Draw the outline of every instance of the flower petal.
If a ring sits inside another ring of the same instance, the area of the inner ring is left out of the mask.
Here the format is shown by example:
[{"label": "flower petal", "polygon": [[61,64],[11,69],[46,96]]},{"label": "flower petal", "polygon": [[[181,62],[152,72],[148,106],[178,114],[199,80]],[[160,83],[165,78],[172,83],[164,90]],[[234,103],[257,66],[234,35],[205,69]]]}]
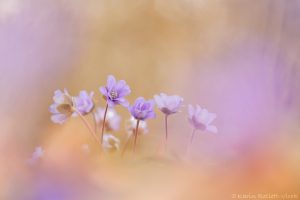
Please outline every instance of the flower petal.
[{"label": "flower petal", "polygon": [[99,89],[103,96],[104,95],[106,98],[108,96],[108,92],[106,87],[100,87]]},{"label": "flower petal", "polygon": [[114,88],[116,84],[116,80],[114,76],[113,75],[109,75],[107,79],[107,87],[109,91],[113,89],[113,86]]},{"label": "flower petal", "polygon": [[119,97],[123,97],[128,95],[132,92],[131,91],[128,85],[127,86],[125,82],[125,85],[121,88],[117,89],[117,92]]},{"label": "flower petal", "polygon": [[195,111],[193,106],[190,104],[188,106],[188,111],[189,117],[191,120],[194,114],[194,110]]},{"label": "flower petal", "polygon": [[161,96],[158,95],[154,95],[154,100],[158,108],[159,109],[163,108],[165,106],[163,101],[161,97]]},{"label": "flower petal", "polygon": [[55,123],[62,124],[65,122],[68,117],[68,116],[61,114],[56,114],[51,116],[51,120]]},{"label": "flower petal", "polygon": [[149,112],[146,117],[146,119],[152,119],[156,117],[156,116],[155,112]]},{"label": "flower petal", "polygon": [[211,125],[207,127],[207,130],[213,133],[217,133],[218,131],[217,127],[212,125]]}]

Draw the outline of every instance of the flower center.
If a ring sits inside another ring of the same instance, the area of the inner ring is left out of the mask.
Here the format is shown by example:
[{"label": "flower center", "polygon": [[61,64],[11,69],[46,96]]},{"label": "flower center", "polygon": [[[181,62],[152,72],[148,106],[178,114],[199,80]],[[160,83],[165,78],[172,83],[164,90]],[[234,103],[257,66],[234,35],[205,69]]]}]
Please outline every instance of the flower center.
[{"label": "flower center", "polygon": [[73,112],[73,108],[72,105],[68,104],[60,104],[59,107],[58,105],[56,109],[59,110],[57,111],[63,114],[69,115],[70,114]]},{"label": "flower center", "polygon": [[111,90],[110,95],[112,99],[116,99],[118,97],[118,93],[116,91],[112,91]]}]

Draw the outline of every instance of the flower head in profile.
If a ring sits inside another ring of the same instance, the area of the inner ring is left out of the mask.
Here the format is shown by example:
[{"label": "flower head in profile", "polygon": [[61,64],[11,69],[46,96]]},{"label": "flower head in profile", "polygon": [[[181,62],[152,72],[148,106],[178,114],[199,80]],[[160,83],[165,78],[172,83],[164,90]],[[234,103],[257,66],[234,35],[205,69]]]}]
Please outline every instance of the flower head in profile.
[{"label": "flower head in profile", "polygon": [[215,126],[211,125],[211,122],[216,118],[216,114],[208,112],[206,109],[202,108],[198,105],[197,104],[195,108],[191,105],[189,105],[188,108],[188,118],[189,122],[193,125],[195,129],[203,130],[203,131],[207,130],[214,133],[217,133],[218,130],[217,129]]},{"label": "flower head in profile", "polygon": [[120,142],[120,140],[118,138],[111,134],[104,134],[103,137],[103,143],[102,145],[105,151],[114,151],[119,150]]},{"label": "flower head in profile", "polygon": [[154,106],[154,102],[155,101],[151,100],[146,101],[143,97],[140,97],[136,99],[135,103],[131,106],[130,105],[129,110],[131,114],[135,119],[140,120],[144,120],[148,119],[155,118]]},{"label": "flower head in profile", "polygon": [[93,100],[94,92],[90,92],[90,94],[88,94],[88,92],[84,90],[81,90],[78,96],[74,97],[74,106],[79,113],[83,115],[89,114],[93,109],[94,107],[94,102]]},{"label": "flower head in profile", "polygon": [[[120,123],[121,119],[121,118],[118,114],[115,109],[111,108],[108,108],[106,117],[105,126],[105,130],[108,131],[117,131],[119,128]],[[104,119],[105,109],[100,107],[96,109],[95,116],[96,122],[101,125]]]},{"label": "flower head in profile", "polygon": [[74,113],[73,104],[74,106],[72,98],[69,94],[67,90],[65,89],[64,91],[58,90],[55,91],[54,94],[53,98],[54,102],[49,108],[49,110],[52,114],[51,119],[54,123],[57,123],[62,124]]},{"label": "flower head in profile", "polygon": [[161,95],[155,95],[154,98],[156,104],[159,110],[161,110],[164,114],[168,115],[172,114],[177,113],[182,105],[183,99],[182,97],[175,95],[173,95],[169,96],[163,93],[159,94]]},{"label": "flower head in profile", "polygon": [[[136,126],[137,124],[137,120],[133,117],[131,117],[127,122],[126,126],[126,130],[128,134],[128,136],[130,136],[135,133]],[[140,121],[139,124],[138,134],[140,135],[142,134],[146,134],[148,132],[147,123],[146,121]]]},{"label": "flower head in profile", "polygon": [[116,81],[115,77],[111,75],[109,75],[107,79],[107,85],[104,87],[100,87],[100,91],[105,99],[106,99],[107,103],[110,107],[112,107],[119,104],[125,107],[128,107],[129,103],[128,102],[125,98],[125,96],[129,95],[131,92],[130,88],[129,87],[124,80],[122,80]]},{"label": "flower head in profile", "polygon": [[28,164],[32,165],[39,161],[43,156],[44,155],[44,151],[42,147],[38,146],[39,147],[36,147],[34,152],[32,154],[31,158],[28,159]]}]

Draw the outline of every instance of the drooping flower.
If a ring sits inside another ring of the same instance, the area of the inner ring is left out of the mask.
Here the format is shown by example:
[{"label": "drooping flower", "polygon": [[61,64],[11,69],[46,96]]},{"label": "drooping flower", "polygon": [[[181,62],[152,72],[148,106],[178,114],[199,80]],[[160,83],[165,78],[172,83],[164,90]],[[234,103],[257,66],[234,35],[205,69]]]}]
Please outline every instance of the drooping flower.
[{"label": "drooping flower", "polygon": [[111,75],[109,75],[107,79],[107,85],[104,87],[100,87],[100,91],[105,99],[106,99],[107,103],[110,107],[112,107],[119,104],[125,107],[128,107],[129,103],[128,102],[125,98],[125,96],[129,95],[131,92],[130,88],[129,87],[124,80],[122,80],[116,81],[115,77]]},{"label": "drooping flower", "polygon": [[[136,126],[137,124],[137,120],[133,117],[131,117],[127,122],[126,126],[126,130],[128,134],[129,137],[135,133]],[[139,128],[138,133],[139,135],[148,133],[147,124],[147,122],[145,121],[140,121],[139,124]]]},{"label": "drooping flower", "polygon": [[32,165],[39,161],[43,156],[44,155],[44,151],[42,147],[41,146],[37,146],[39,147],[36,147],[34,152],[33,152],[31,156],[28,160],[28,164]]},{"label": "drooping flower", "polygon": [[105,151],[114,151],[119,150],[120,142],[120,140],[118,138],[111,134],[104,134],[103,137],[103,141],[102,145]]},{"label": "drooping flower", "polygon": [[216,127],[217,126],[211,125],[211,123],[216,117],[216,114],[208,112],[206,109],[202,108],[198,105],[197,104],[195,108],[191,105],[189,105],[188,108],[188,118],[189,122],[193,125],[195,129],[206,131],[206,130],[215,133],[219,132],[218,131]]},{"label": "drooping flower", "polygon": [[155,118],[154,106],[154,102],[155,101],[151,100],[146,101],[143,97],[140,97],[136,99],[135,103],[131,106],[130,105],[129,110],[131,114],[135,119],[140,120],[144,120],[148,119]]},{"label": "drooping flower", "polygon": [[172,114],[177,113],[182,105],[183,99],[182,97],[175,95],[169,96],[163,93],[159,94],[161,95],[155,95],[154,98],[156,104],[159,110],[161,110],[164,114],[168,115]]},{"label": "drooping flower", "polygon": [[65,89],[64,91],[58,90],[55,91],[54,94],[53,98],[54,102],[51,106],[50,104],[49,110],[52,114],[51,119],[54,123],[57,123],[61,124],[65,122],[74,112],[73,106],[73,102],[72,98],[69,94],[67,90]]},{"label": "drooping flower", "polygon": [[78,96],[74,97],[74,106],[78,112],[80,112],[81,115],[85,115],[90,113],[93,110],[94,106],[93,95],[94,97],[94,92],[90,92],[90,94],[88,94],[88,92],[84,90],[81,90]]},{"label": "drooping flower", "polygon": [[[115,109],[111,108],[108,108],[106,117],[105,126],[105,130],[108,131],[117,131],[119,128],[120,123],[121,119],[121,118],[118,114]],[[104,119],[105,109],[100,107],[96,109],[95,116],[95,117],[97,124],[102,124]]]}]

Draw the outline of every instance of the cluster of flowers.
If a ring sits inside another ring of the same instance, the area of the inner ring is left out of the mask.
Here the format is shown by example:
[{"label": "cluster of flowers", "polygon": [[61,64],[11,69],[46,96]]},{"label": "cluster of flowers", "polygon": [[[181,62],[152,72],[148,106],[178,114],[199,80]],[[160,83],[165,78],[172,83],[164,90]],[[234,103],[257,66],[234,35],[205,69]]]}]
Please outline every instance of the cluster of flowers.
[{"label": "cluster of flowers", "polygon": [[[131,106],[126,98],[131,92],[130,88],[124,80],[117,81],[114,76],[109,75],[107,79],[107,85],[99,88],[99,89],[106,102],[106,106],[104,108],[100,107],[96,108],[94,98],[94,92],[80,91],[78,96],[71,96],[67,90],[55,90],[53,98],[54,102],[49,108],[49,110],[52,114],[51,119],[54,123],[63,124],[69,117],[80,117],[89,130],[96,141],[102,146],[103,150],[118,150],[120,145],[119,139],[112,134],[106,134],[103,132],[112,132],[119,129],[119,126],[121,118],[114,109],[115,106],[120,105],[126,108],[132,116],[127,125],[128,139],[124,147],[124,152],[126,148],[128,141],[134,138],[134,143],[133,150],[135,150],[137,138],[140,133],[147,133],[147,127],[146,120],[148,119],[155,118],[156,115],[154,109],[155,105],[165,116],[165,141],[167,141],[168,135],[168,116],[172,115],[178,112],[182,106],[183,98],[176,95],[169,96],[163,93],[159,95],[154,95],[154,99],[146,100],[142,97],[137,98]],[[197,105],[196,106],[188,105],[188,120],[193,127],[192,138],[196,130],[207,130],[214,133],[217,133],[217,128],[210,123],[216,118],[216,115]],[[84,117],[89,114],[93,114],[95,121],[95,127],[94,129]],[[101,128],[101,135],[97,134],[98,128]]]}]

